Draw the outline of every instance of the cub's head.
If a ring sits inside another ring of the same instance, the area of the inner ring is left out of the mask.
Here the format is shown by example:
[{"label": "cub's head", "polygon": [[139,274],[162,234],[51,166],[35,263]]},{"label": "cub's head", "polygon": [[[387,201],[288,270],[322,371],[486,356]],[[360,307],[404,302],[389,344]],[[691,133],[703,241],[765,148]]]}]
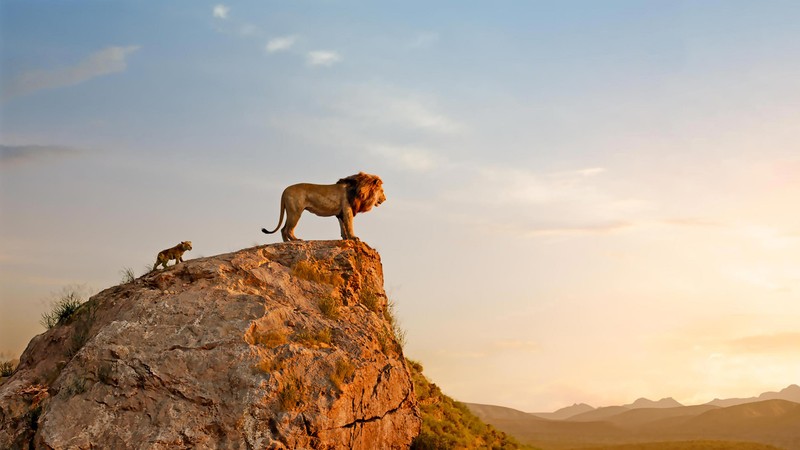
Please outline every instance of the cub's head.
[{"label": "cub's head", "polygon": [[180,245],[181,250],[186,251],[192,250],[192,245],[191,241],[182,241]]}]

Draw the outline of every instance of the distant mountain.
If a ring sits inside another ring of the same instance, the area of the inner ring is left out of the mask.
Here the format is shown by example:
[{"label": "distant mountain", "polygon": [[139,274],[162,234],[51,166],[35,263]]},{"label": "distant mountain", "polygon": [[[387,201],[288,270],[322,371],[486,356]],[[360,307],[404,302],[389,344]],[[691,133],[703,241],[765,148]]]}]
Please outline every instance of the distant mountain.
[{"label": "distant mountain", "polygon": [[630,404],[622,405],[630,409],[647,408],[670,408],[681,407],[685,405],[683,405],[672,398],[670,397],[668,398],[664,398],[658,401],[654,401],[644,398],[640,398]]},{"label": "distant mountain", "polygon": [[761,394],[757,397],[743,398],[720,399],[716,399],[706,404],[717,406],[726,407],[768,400],[785,400],[793,402],[800,403],[800,386],[793,384],[777,392],[766,392]]},{"label": "distant mountain", "polygon": [[[800,387],[792,385],[778,392],[769,392],[747,399],[729,399],[745,403],[725,407],[713,403],[683,407],[671,397],[657,401],[640,399],[628,405],[594,408],[585,404],[576,404],[551,413],[530,414],[508,408],[486,405],[466,405],[480,418],[525,443],[547,450],[557,450],[569,448],[607,447],[623,444],[632,444],[632,448],[646,448],[635,446],[647,442],[683,442],[667,448],[684,448],[694,442],[708,442],[691,448],[766,448],[770,445],[788,450],[800,450]],[[752,443],[752,447],[740,446],[745,441]],[[575,411],[584,411],[571,416]],[[566,419],[556,419],[557,415]]]},{"label": "distant mountain", "polygon": [[550,413],[530,413],[538,417],[553,420],[563,420],[587,412],[593,411],[596,408],[584,403],[577,404],[577,403],[571,406],[565,407]]},{"label": "distant mountain", "polygon": [[611,406],[607,407],[603,407],[567,418],[566,421],[577,422],[589,422],[602,421],[608,419],[608,418],[631,410],[630,408],[623,406]]}]

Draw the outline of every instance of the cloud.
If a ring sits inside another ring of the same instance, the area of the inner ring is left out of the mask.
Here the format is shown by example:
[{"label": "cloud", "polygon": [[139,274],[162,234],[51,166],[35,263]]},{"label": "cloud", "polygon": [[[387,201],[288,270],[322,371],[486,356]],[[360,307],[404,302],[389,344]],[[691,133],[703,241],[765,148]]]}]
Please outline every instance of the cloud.
[{"label": "cloud", "polygon": [[290,49],[295,43],[298,38],[294,35],[290,35],[288,36],[283,36],[270,39],[265,46],[265,50],[269,53],[273,53]]},{"label": "cloud", "polygon": [[376,144],[367,147],[371,152],[384,158],[391,162],[395,167],[399,166],[414,172],[427,172],[434,169],[440,165],[441,159],[432,152],[423,148],[415,147],[387,145],[385,144]]},{"label": "cloud", "polygon": [[223,20],[228,18],[229,13],[230,9],[229,7],[223,4],[218,4],[213,7],[213,17],[216,18],[223,19]]},{"label": "cloud", "polygon": [[548,236],[570,236],[607,234],[621,231],[629,229],[635,226],[634,222],[616,221],[614,222],[582,225],[569,225],[558,227],[529,228],[522,233],[528,237]]},{"label": "cloud", "polygon": [[685,218],[679,218],[667,219],[660,221],[667,225],[686,227],[699,227],[703,228],[714,227],[724,227],[725,225],[720,222],[702,218],[690,217]]},{"label": "cloud", "polygon": [[333,106],[339,113],[347,116],[362,127],[368,127],[387,135],[392,134],[399,129],[403,129],[407,131],[424,131],[439,134],[454,134],[463,130],[463,126],[458,122],[443,112],[433,97],[424,95],[411,91],[384,86],[362,86],[347,92],[345,97],[335,102]]},{"label": "cloud", "polygon": [[755,335],[733,340],[728,343],[732,351],[743,353],[762,353],[766,354],[785,353],[800,354],[800,332],[784,332],[775,334]]},{"label": "cloud", "polygon": [[436,43],[439,39],[439,34],[435,32],[420,32],[416,34],[406,48],[412,49],[427,48],[431,46]]},{"label": "cloud", "polygon": [[83,152],[73,148],[61,146],[22,145],[0,145],[0,167],[4,167],[21,164],[29,163],[53,157],[74,156]]},{"label": "cloud", "polygon": [[332,51],[312,51],[307,53],[307,64],[310,66],[321,66],[328,67],[341,61],[342,57],[336,52]]},{"label": "cloud", "polygon": [[23,73],[14,78],[4,91],[4,99],[26,95],[42,90],[60,88],[75,85],[97,77],[125,71],[127,67],[127,59],[129,55],[139,50],[139,46],[118,47],[114,46],[93,53],[75,65],[47,70],[36,70]]}]

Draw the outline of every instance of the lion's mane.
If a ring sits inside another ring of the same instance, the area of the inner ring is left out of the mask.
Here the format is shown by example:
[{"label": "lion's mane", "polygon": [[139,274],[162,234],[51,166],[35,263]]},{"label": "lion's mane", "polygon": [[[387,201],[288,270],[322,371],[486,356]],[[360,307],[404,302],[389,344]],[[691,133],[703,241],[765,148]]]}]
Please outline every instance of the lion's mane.
[{"label": "lion's mane", "polygon": [[336,184],[343,184],[347,186],[347,193],[348,201],[352,209],[354,217],[357,213],[368,212],[378,201],[382,192],[382,181],[380,177],[362,172],[338,180]]}]

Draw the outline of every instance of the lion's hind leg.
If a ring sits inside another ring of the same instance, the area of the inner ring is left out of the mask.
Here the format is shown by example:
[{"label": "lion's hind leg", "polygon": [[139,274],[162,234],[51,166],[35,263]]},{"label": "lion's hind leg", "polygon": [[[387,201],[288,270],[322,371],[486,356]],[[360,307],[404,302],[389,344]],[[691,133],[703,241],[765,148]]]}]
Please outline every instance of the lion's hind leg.
[{"label": "lion's hind leg", "polygon": [[295,241],[301,240],[294,235],[294,229],[299,221],[302,211],[294,211],[287,208],[287,220],[284,226],[281,230],[282,237],[284,242]]}]

